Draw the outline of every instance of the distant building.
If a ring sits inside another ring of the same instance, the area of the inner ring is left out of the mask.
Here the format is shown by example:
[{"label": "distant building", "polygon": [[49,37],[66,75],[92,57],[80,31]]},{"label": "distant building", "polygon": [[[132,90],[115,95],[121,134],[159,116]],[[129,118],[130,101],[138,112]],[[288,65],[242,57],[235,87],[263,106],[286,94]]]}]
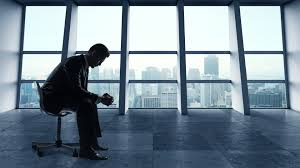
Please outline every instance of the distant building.
[{"label": "distant building", "polygon": [[160,97],[154,96],[142,96],[142,108],[160,108],[161,106],[160,101]]},{"label": "distant building", "polygon": [[219,60],[217,56],[215,55],[209,55],[205,57],[204,60],[204,74],[214,75],[218,77],[219,75]]}]

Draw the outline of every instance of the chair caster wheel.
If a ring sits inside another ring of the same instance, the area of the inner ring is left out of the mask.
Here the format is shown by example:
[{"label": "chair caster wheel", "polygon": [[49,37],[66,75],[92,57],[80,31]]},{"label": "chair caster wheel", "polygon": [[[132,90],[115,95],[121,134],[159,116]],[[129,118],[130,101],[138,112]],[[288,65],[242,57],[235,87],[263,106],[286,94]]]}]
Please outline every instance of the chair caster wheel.
[{"label": "chair caster wheel", "polygon": [[79,155],[76,149],[73,150],[73,155],[71,156],[75,157],[79,157],[77,156]]}]

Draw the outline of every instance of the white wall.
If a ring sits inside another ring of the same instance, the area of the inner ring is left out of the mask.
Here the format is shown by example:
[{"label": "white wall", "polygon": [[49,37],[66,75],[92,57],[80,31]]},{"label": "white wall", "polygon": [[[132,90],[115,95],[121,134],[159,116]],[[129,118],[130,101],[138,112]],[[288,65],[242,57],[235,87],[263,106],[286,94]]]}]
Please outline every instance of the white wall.
[{"label": "white wall", "polygon": [[0,112],[8,111],[9,110],[14,109],[16,105],[17,85],[18,72],[19,56],[20,40],[21,30],[22,10],[22,6],[11,0],[1,0],[0,3]]},{"label": "white wall", "polygon": [[300,111],[300,0],[295,0],[285,5],[283,9],[284,9],[285,30],[287,50],[288,75],[289,80],[290,98],[290,105],[291,109],[295,110]]}]

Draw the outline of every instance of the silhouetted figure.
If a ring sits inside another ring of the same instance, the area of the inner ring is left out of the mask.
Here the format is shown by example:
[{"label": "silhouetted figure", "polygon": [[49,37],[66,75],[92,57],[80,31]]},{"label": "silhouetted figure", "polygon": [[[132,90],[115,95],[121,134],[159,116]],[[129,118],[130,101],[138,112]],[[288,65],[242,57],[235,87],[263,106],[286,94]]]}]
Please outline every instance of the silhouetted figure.
[{"label": "silhouetted figure", "polygon": [[87,91],[89,67],[93,68],[100,65],[110,54],[108,49],[102,44],[94,44],[89,50],[87,54],[83,54],[79,56],[73,56],[60,63],[51,73],[42,87],[42,93],[44,96],[44,105],[46,110],[52,113],[58,113],[63,108],[72,108],[77,113],[77,123],[80,140],[80,149],[79,156],[82,157],[95,160],[105,160],[109,158],[101,156],[97,153],[97,150],[105,150],[109,149],[98,145],[97,137],[101,137],[101,131],[98,119],[97,107],[96,104],[100,103],[100,102],[108,106],[112,104],[114,98],[107,93],[102,96]]}]

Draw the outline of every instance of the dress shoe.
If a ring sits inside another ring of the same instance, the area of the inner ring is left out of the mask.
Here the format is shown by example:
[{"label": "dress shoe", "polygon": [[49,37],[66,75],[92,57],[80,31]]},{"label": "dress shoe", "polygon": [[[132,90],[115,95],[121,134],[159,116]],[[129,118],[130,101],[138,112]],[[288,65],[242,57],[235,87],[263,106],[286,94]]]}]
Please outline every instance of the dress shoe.
[{"label": "dress shoe", "polygon": [[109,158],[105,156],[102,156],[95,151],[91,148],[87,148],[89,149],[80,149],[79,156],[81,158],[86,158],[92,160],[106,160]]},{"label": "dress shoe", "polygon": [[97,150],[105,151],[109,149],[105,147],[103,147],[99,146],[101,145],[96,144],[94,145],[92,145],[92,147],[93,149],[99,151]]}]

